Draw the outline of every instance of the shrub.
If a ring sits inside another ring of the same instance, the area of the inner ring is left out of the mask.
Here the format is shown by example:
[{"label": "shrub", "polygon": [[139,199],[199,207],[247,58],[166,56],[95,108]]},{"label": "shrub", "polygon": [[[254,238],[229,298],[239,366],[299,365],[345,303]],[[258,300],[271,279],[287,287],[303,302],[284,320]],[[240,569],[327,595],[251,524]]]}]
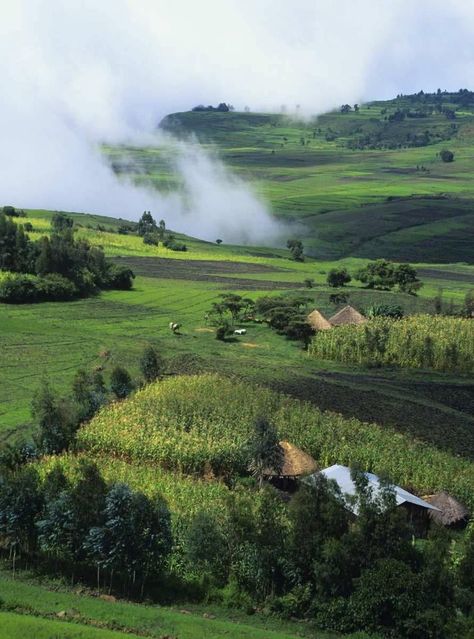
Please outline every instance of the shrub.
[{"label": "shrub", "polygon": [[111,374],[110,385],[111,390],[118,399],[123,399],[129,395],[133,389],[133,385],[131,377],[127,370],[120,366],[116,366],[113,370]]},{"label": "shrub", "polygon": [[107,279],[105,288],[108,288],[122,290],[130,290],[133,286],[133,282],[135,275],[131,269],[127,267],[115,264],[111,264],[108,268],[107,273]]},{"label": "shrub", "polygon": [[151,233],[149,232],[143,235],[143,243],[149,245],[158,246],[159,242],[159,239],[156,233]]},{"label": "shrub", "polygon": [[78,291],[73,282],[58,274],[52,273],[39,278],[38,277],[36,286],[38,299],[43,300],[59,301],[70,300],[78,295]]},{"label": "shrub", "polygon": [[25,303],[38,301],[38,290],[37,285],[39,277],[33,275],[16,273],[5,272],[0,274],[0,301],[8,303]]},{"label": "shrub", "polygon": [[336,288],[345,286],[345,284],[349,283],[352,279],[346,268],[335,268],[331,269],[327,276],[327,284],[331,287]]},{"label": "shrub", "polygon": [[440,152],[440,156],[443,162],[449,163],[454,161],[454,153],[447,149],[445,149]]}]

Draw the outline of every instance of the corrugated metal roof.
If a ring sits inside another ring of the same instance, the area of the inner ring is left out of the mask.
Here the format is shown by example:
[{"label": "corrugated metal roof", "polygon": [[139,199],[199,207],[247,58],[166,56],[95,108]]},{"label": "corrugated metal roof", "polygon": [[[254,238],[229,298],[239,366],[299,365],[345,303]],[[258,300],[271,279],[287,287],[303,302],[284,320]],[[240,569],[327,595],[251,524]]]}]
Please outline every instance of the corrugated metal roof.
[{"label": "corrugated metal roof", "polygon": [[[351,472],[350,468],[340,465],[334,465],[320,471],[329,479],[335,480],[343,494],[350,498],[345,500],[347,508],[357,515],[358,513],[358,506],[353,500],[357,493],[355,485],[351,477]],[[432,510],[440,510],[427,502],[396,485],[392,485],[395,495],[397,505],[407,502],[412,503],[420,507]],[[378,476],[372,473],[366,472],[365,474],[375,497],[380,491],[380,480]],[[313,474],[306,479],[310,481]]]}]

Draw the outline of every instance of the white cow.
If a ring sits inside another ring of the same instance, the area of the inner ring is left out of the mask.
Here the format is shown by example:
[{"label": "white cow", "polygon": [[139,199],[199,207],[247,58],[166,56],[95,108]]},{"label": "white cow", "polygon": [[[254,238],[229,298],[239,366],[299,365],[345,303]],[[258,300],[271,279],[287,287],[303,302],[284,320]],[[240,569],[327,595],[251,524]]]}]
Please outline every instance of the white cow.
[{"label": "white cow", "polygon": [[177,333],[177,331],[181,328],[181,324],[173,322],[170,322],[169,324],[169,328],[173,333]]},{"label": "white cow", "polygon": [[234,332],[235,335],[245,335],[247,331],[245,330],[247,329],[235,329]]}]

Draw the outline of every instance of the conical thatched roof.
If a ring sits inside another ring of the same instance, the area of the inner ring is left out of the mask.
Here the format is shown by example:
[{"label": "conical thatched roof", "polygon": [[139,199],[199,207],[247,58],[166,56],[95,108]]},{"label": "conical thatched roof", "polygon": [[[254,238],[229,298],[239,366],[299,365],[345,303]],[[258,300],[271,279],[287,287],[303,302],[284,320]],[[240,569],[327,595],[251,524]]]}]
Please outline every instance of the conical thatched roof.
[{"label": "conical thatched roof", "polygon": [[283,450],[284,454],[284,462],[280,473],[270,468],[265,470],[264,475],[268,476],[291,477],[296,477],[308,474],[313,473],[317,470],[317,465],[314,459],[308,454],[294,445],[286,441],[280,441],[279,443]]},{"label": "conical thatched roof", "polygon": [[307,320],[314,330],[328,330],[332,328],[331,324],[329,322],[319,311],[315,309],[307,316]]},{"label": "conical thatched roof", "polygon": [[333,326],[356,324],[362,324],[368,320],[360,313],[356,309],[349,305],[348,305],[339,311],[329,319],[329,323]]},{"label": "conical thatched roof", "polygon": [[430,511],[430,517],[439,524],[447,526],[459,523],[468,518],[469,512],[465,506],[446,492],[443,491],[424,498],[427,502],[439,509]]}]

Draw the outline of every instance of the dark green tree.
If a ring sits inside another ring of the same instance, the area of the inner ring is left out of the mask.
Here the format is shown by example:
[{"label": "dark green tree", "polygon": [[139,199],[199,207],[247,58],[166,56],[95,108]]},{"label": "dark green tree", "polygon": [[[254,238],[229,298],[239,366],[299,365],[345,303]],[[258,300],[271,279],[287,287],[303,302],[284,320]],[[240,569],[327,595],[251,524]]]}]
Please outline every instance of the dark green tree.
[{"label": "dark green tree", "polygon": [[35,524],[37,516],[41,511],[43,503],[37,472],[31,466],[26,466],[17,471],[0,475],[0,536],[4,545],[9,550],[12,561],[12,570],[16,570],[16,560],[19,554],[33,552],[36,546],[37,537]]},{"label": "dark green tree", "polygon": [[199,571],[210,575],[218,583],[222,584],[228,575],[229,565],[229,553],[228,542],[220,524],[214,516],[204,511],[199,511],[192,521],[186,536],[186,554],[191,566]]},{"label": "dark green tree", "polygon": [[130,375],[126,369],[117,365],[112,371],[110,381],[110,388],[114,395],[119,399],[124,399],[132,392],[133,388],[133,383]]},{"label": "dark green tree", "polygon": [[302,241],[297,239],[289,239],[287,242],[287,247],[290,251],[291,255],[291,259],[295,261],[304,262],[304,247]]},{"label": "dark green tree", "polygon": [[140,369],[146,383],[151,383],[160,377],[163,373],[165,366],[164,360],[154,347],[152,345],[148,345],[145,349],[140,360]]},{"label": "dark green tree", "polygon": [[32,403],[32,415],[38,428],[37,440],[37,444],[40,451],[46,454],[55,454],[68,449],[74,438],[75,432],[75,426],[68,410],[54,391],[50,386],[47,380],[43,380],[40,387],[34,396]]},{"label": "dark green tree", "polygon": [[150,211],[144,211],[137,225],[137,231],[139,235],[143,237],[147,234],[152,234],[157,232],[157,226],[155,221]]},{"label": "dark green tree", "polygon": [[277,475],[281,472],[284,462],[284,452],[280,444],[277,432],[274,426],[265,417],[260,417],[255,421],[253,437],[249,443],[249,469],[252,474],[258,481],[261,488],[262,486],[266,470],[271,470],[273,474]]},{"label": "dark green tree", "polygon": [[346,268],[335,268],[330,270],[327,276],[327,283],[330,287],[337,288],[344,286],[351,281],[351,277]]}]

